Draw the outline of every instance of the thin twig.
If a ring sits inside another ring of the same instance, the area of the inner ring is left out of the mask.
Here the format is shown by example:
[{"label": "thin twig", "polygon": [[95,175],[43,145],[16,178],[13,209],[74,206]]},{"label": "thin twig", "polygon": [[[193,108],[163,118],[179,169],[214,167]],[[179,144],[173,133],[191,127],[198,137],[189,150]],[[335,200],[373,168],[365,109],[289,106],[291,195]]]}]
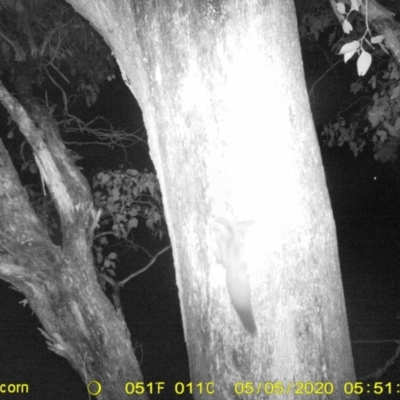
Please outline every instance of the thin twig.
[{"label": "thin twig", "polygon": [[118,283],[120,287],[121,287],[126,284],[129,280],[144,272],[156,261],[158,257],[172,247],[170,245],[166,247],[158,252],[146,266],[140,270],[134,273],[133,273],[123,280],[119,282]]}]

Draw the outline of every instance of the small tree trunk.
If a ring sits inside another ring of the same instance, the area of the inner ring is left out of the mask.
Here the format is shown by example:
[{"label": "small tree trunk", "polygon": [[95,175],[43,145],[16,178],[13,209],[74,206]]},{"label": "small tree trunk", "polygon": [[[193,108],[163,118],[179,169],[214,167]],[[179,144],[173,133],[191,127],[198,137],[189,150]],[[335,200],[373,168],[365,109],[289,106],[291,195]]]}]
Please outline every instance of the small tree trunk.
[{"label": "small tree trunk", "polygon": [[[125,391],[125,384],[131,380],[143,381],[131,344],[130,335],[123,318],[119,316],[101,289],[97,281],[91,250],[93,230],[97,220],[87,183],[67,155],[57,129],[57,125],[50,115],[29,96],[25,97],[27,112],[0,82],[0,100],[17,124],[31,146],[43,180],[54,200],[61,220],[63,239],[62,247],[54,246],[45,228],[30,206],[28,197],[20,182],[8,153],[0,140],[0,277],[10,283],[25,295],[32,309],[40,320],[50,350],[67,359],[86,383],[92,382],[89,389],[95,394],[101,389],[98,399],[119,399],[130,398]],[[21,92],[29,93],[23,89],[20,81]]]}]

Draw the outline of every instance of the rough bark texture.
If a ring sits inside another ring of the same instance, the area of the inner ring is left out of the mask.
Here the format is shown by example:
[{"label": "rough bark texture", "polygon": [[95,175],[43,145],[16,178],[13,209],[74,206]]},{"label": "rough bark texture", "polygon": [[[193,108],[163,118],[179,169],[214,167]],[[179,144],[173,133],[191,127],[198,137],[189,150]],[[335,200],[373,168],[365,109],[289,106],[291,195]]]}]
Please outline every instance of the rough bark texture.
[{"label": "rough bark texture", "polygon": [[[243,389],[241,382],[283,381],[286,399],[296,398],[295,389],[302,390],[301,382],[333,382],[334,391],[329,398],[343,399],[343,382],[355,380],[338,259],[335,230],[322,165],[306,92],[293,4],[287,1],[202,1],[194,0],[157,2],[121,0],[87,1],[69,0],[76,10],[89,19],[113,50],[128,84],[142,108],[150,142],[151,153],[161,184],[174,255],[192,378],[193,382],[214,382],[215,398],[234,399]],[[258,333],[251,337],[252,324],[245,330],[229,299],[223,264],[226,270],[236,272],[251,290],[251,304]],[[262,388],[256,398],[282,398],[277,384],[275,395],[265,395]],[[209,393],[196,391],[195,398],[210,398]],[[214,226],[223,220],[222,233]],[[231,246],[230,237],[242,248]],[[312,392],[306,398],[322,398]]]},{"label": "rough bark texture", "polygon": [[[109,400],[127,398],[124,388],[125,383],[132,380],[143,380],[133,352],[129,332],[123,319],[115,310],[99,286],[94,267],[91,250],[93,230],[97,220],[88,185],[68,156],[59,136],[57,125],[47,111],[39,105],[30,93],[28,82],[21,77],[17,85],[19,93],[24,100],[24,108],[0,82],[0,100],[32,147],[43,181],[55,201],[62,225],[62,248],[53,244],[44,226],[31,208],[26,192],[22,187],[9,155],[0,140],[0,277],[11,284],[25,295],[29,304],[40,320],[50,350],[67,359],[79,373],[84,382],[97,381],[102,385],[102,393],[96,398]],[[89,388],[94,392],[98,391],[98,385],[94,383]]]}]

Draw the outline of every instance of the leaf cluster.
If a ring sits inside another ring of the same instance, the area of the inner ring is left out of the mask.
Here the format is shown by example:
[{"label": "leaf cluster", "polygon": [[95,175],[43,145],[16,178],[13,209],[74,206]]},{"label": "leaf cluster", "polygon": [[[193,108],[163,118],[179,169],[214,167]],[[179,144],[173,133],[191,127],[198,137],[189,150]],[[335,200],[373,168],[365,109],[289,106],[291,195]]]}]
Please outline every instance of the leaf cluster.
[{"label": "leaf cluster", "polygon": [[165,235],[166,229],[163,220],[163,213],[160,188],[156,175],[151,172],[140,172],[134,169],[107,171],[100,172],[94,177],[93,186],[94,206],[102,211],[99,226],[95,233],[94,247],[93,247],[96,259],[100,272],[106,271],[112,275],[115,268],[116,255],[113,251],[104,257],[104,252],[110,242],[109,237],[129,243],[135,248],[134,239],[134,231],[139,228],[140,222],[156,236],[160,239]]},{"label": "leaf cluster", "polygon": [[[368,82],[360,78],[351,84],[351,92],[362,100],[365,105],[358,114],[354,114],[349,118],[339,117],[334,121],[324,126],[322,135],[325,143],[329,146],[348,144],[355,157],[363,150],[368,142],[372,142],[375,159],[383,163],[397,161],[400,132],[400,75],[398,65],[393,59],[381,58],[383,52],[389,54],[384,44],[384,36],[372,34],[369,25],[366,20],[364,32],[358,38],[343,45],[339,53],[344,55],[345,63],[354,56],[358,54],[357,65],[358,76],[362,77],[370,70],[371,73]],[[349,15],[353,12],[359,13],[357,0],[352,0],[350,10],[347,10],[345,4],[341,2],[337,3],[337,12],[343,17],[342,22],[344,33],[349,34],[353,31],[353,27],[349,20]],[[376,64],[371,70],[372,54],[375,58]],[[369,47],[371,54],[365,50],[365,46]]]},{"label": "leaf cluster", "polygon": [[299,24],[299,34],[301,39],[305,39],[316,42],[320,39],[320,35],[327,30],[329,30],[336,25],[336,19],[330,7],[328,2],[322,1],[307,0],[307,1],[296,1],[296,7]]},{"label": "leaf cluster", "polygon": [[354,155],[357,156],[364,148],[368,142],[372,142],[375,159],[383,163],[397,161],[400,133],[400,72],[397,64],[392,60],[380,71],[374,71],[368,81],[359,79],[351,84],[351,92],[363,98],[366,104],[361,113],[353,114],[351,118],[344,118],[340,115],[335,121],[325,125],[322,135],[325,143],[329,146],[348,144]]},{"label": "leaf cluster", "polygon": [[22,72],[29,75],[33,84],[43,88],[51,81],[56,87],[67,86],[62,90],[77,93],[85,98],[87,106],[93,105],[99,95],[99,85],[105,80],[114,78],[115,61],[101,36],[89,26],[85,20],[80,16],[66,3],[59,0],[44,1],[16,1],[14,7],[0,7],[0,75],[6,72],[13,82]]}]

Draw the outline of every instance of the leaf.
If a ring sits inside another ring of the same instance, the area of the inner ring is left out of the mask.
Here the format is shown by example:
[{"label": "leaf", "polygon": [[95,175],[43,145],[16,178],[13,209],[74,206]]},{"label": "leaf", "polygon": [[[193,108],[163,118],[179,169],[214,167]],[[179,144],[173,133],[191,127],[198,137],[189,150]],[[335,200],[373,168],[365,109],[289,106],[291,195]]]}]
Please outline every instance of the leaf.
[{"label": "leaf", "polygon": [[382,121],[384,112],[382,110],[374,108],[374,109],[369,112],[368,115],[368,119],[371,124],[372,127],[374,128]]},{"label": "leaf", "polygon": [[355,10],[355,11],[359,12],[359,5],[358,0],[351,0],[351,10],[349,11]]},{"label": "leaf", "polygon": [[128,223],[128,230],[131,230],[133,228],[137,228],[138,224],[138,219],[136,218],[131,218]]},{"label": "leaf", "polygon": [[99,243],[103,245],[107,245],[108,243],[108,239],[104,236],[103,236],[99,239]]},{"label": "leaf", "polygon": [[117,207],[114,205],[110,205],[112,204],[108,205],[107,204],[106,209],[112,214],[113,214],[118,211],[118,207]]},{"label": "leaf", "polygon": [[386,128],[390,136],[395,136],[396,138],[397,134],[397,133],[394,127],[395,126],[393,126],[387,121],[386,120],[383,124],[384,128]]},{"label": "leaf", "polygon": [[373,89],[376,89],[376,75],[373,75],[369,81],[368,83],[370,84]]},{"label": "leaf", "polygon": [[390,100],[393,100],[399,97],[400,93],[400,86],[396,86],[393,90],[391,97],[390,95]]},{"label": "leaf", "polygon": [[364,76],[367,72],[372,62],[372,58],[371,54],[367,52],[362,49],[361,55],[359,57],[357,61],[357,65],[358,75],[360,76]]},{"label": "leaf", "polygon": [[154,197],[155,188],[156,186],[155,182],[151,181],[148,181],[147,183],[147,187],[153,197]]},{"label": "leaf", "polygon": [[353,82],[350,86],[350,89],[351,93],[357,94],[359,91],[363,90],[363,86],[362,82],[358,81],[355,81],[357,82]]},{"label": "leaf", "polygon": [[379,35],[371,38],[371,43],[376,44],[381,43],[383,41],[384,37],[383,35]]},{"label": "leaf", "polygon": [[38,172],[38,169],[35,163],[32,163],[29,168],[30,173],[34,174]]},{"label": "leaf", "polygon": [[159,212],[155,211],[153,215],[154,221],[157,223],[161,221],[161,214]]},{"label": "leaf", "polygon": [[136,207],[132,209],[129,213],[130,216],[133,217],[137,216],[140,210],[138,207]]},{"label": "leaf", "polygon": [[344,3],[340,2],[339,1],[336,5],[337,11],[341,14],[346,14],[345,6]]},{"label": "leaf", "polygon": [[105,184],[110,180],[110,176],[107,174],[101,172],[101,173],[98,174],[98,178],[101,180],[101,184]]},{"label": "leaf", "polygon": [[346,19],[343,23],[342,25],[343,31],[347,34],[349,34],[353,29],[353,28],[350,22]]},{"label": "leaf", "polygon": [[356,52],[352,52],[350,53],[346,53],[344,56],[344,61],[346,64],[348,60],[350,60],[355,53]]},{"label": "leaf", "polygon": [[113,201],[115,201],[119,199],[120,195],[120,193],[119,188],[115,187],[112,190],[111,194],[113,198]]},{"label": "leaf", "polygon": [[387,132],[383,130],[379,130],[375,133],[379,136],[381,142],[384,142],[386,140],[387,136]]},{"label": "leaf", "polygon": [[360,41],[356,40],[353,41],[348,43],[347,43],[343,46],[339,52],[339,54],[342,54],[353,53],[358,50],[361,46],[361,45]]}]

